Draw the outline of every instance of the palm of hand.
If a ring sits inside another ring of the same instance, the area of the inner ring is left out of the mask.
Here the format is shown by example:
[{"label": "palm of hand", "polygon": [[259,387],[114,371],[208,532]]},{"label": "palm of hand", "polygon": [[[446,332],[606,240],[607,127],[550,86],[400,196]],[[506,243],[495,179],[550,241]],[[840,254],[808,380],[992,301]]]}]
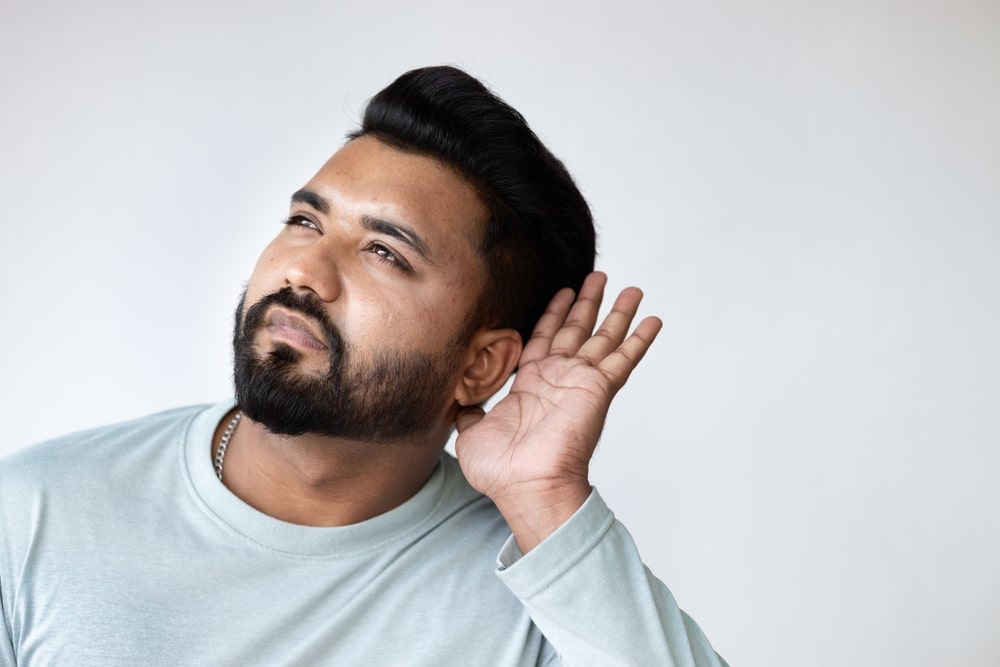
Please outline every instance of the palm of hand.
[{"label": "palm of hand", "polygon": [[586,478],[590,459],[596,446],[613,393],[610,381],[599,369],[584,359],[553,356],[521,366],[509,393],[476,423],[460,432],[456,445],[465,474],[471,484],[487,495],[493,495],[499,487],[509,488],[526,483],[544,486],[567,479]]},{"label": "palm of hand", "polygon": [[597,272],[587,278],[574,304],[572,292],[566,289],[555,296],[539,322],[522,355],[520,366],[509,393],[486,414],[476,408],[463,411],[456,420],[459,432],[455,448],[464,473],[472,486],[497,501],[506,496],[534,493],[543,495],[560,488],[589,489],[588,468],[611,402],[663,325],[657,318],[645,318],[630,336],[625,338],[641,299],[641,292],[634,288],[623,290],[613,308],[595,333],[594,328],[607,277]]}]

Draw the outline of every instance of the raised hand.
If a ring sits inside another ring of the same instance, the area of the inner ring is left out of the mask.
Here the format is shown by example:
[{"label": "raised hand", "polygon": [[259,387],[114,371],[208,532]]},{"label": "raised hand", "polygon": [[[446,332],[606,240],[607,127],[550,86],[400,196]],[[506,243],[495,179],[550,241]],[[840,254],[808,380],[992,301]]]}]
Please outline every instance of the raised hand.
[{"label": "raised hand", "polygon": [[592,273],[585,281],[575,302],[571,289],[561,290],[552,300],[525,347],[509,394],[485,414],[480,408],[464,408],[455,419],[458,431],[456,450],[461,467],[471,485],[494,501],[507,521],[522,551],[527,552],[562,524],[581,506],[591,492],[588,476],[589,463],[598,442],[610,404],[663,325],[657,317],[647,317],[628,335],[643,293],[635,287],[623,290],[599,328],[594,330],[606,282],[604,273]]}]

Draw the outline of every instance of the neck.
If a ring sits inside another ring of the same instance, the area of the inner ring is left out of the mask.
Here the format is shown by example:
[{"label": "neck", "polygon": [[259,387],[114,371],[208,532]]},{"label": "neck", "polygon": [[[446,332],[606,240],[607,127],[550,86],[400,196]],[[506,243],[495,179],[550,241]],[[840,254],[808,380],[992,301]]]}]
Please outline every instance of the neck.
[{"label": "neck", "polygon": [[[395,443],[361,442],[308,435],[292,437],[274,435],[245,415],[232,437],[225,458],[222,481],[232,492],[254,508],[275,518],[294,524],[314,526],[343,526],[366,520],[397,507],[417,493],[431,475],[439,459],[448,432],[432,433],[422,439]],[[233,414],[220,421],[214,441],[216,447]]]}]

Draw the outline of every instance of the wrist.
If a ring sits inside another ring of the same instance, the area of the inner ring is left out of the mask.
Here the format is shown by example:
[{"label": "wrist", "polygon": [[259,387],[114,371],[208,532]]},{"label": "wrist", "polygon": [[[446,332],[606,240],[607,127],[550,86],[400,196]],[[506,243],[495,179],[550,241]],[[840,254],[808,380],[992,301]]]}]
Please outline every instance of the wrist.
[{"label": "wrist", "polygon": [[575,514],[591,494],[592,489],[586,478],[562,484],[526,485],[520,488],[508,490],[491,498],[505,519],[522,553],[527,553],[554,532]]}]

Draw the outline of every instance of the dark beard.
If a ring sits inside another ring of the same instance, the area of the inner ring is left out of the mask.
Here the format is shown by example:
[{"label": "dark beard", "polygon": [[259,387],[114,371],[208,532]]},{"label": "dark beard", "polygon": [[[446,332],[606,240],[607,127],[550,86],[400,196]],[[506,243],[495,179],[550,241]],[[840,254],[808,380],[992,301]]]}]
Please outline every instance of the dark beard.
[{"label": "dark beard", "polygon": [[[449,363],[455,361],[458,350],[455,340],[440,356],[411,352],[381,351],[372,359],[354,359],[353,350],[347,346],[317,298],[309,293],[298,293],[287,287],[265,297],[249,308],[244,320],[245,292],[236,311],[234,331],[234,381],[237,404],[248,417],[274,434],[296,436],[306,433],[362,441],[393,441],[426,434],[431,428],[453,376]],[[309,317],[321,327],[329,353],[329,370],[325,376],[312,374],[295,367],[302,353],[281,342],[261,357],[254,348],[255,333],[264,326],[265,313],[275,304]]]}]

